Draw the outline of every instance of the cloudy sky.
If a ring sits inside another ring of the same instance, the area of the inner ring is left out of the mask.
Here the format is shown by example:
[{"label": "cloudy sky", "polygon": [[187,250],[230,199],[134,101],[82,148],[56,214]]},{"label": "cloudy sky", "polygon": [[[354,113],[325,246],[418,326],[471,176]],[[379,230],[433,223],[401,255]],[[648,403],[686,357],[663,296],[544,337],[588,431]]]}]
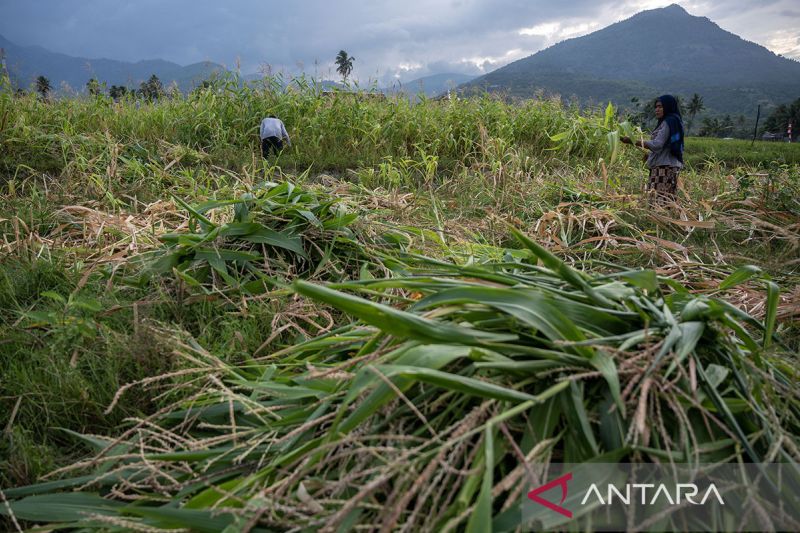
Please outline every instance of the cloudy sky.
[{"label": "cloudy sky", "polygon": [[[333,58],[341,48],[356,58],[354,76],[363,82],[374,78],[383,83],[396,78],[405,81],[438,72],[484,73],[565,39],[589,33],[648,9],[669,5],[673,1],[643,0],[374,0],[368,3],[361,0],[168,0],[0,0],[0,34],[19,45],[34,45],[75,56],[133,61],[158,57],[183,64],[209,60],[249,73],[268,70],[295,73],[302,70],[320,77],[336,78]],[[800,60],[800,4],[795,0],[687,0],[678,2],[692,15],[706,16],[725,29],[777,52]]]}]

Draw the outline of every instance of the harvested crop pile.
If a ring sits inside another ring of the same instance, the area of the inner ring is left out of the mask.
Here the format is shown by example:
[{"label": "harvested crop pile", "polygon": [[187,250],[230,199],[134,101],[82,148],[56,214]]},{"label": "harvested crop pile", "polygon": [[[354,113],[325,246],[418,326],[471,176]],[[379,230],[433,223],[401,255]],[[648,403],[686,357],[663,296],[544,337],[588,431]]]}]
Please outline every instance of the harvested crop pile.
[{"label": "harvested crop pile", "polygon": [[[197,531],[260,531],[276,527],[335,531],[362,527],[387,531],[512,530],[520,525],[519,500],[540,481],[541,466],[553,462],[672,461],[686,463],[729,461],[798,461],[799,402],[796,369],[774,332],[778,289],[769,281],[763,323],[722,300],[692,293],[646,269],[593,277],[575,270],[518,232],[524,260],[458,265],[417,257],[409,276],[346,282],[327,287],[299,280],[292,285],[297,293],[350,314],[356,321],[318,337],[233,367],[194,344],[180,348],[190,365],[187,398],[131,425],[117,440],[83,437],[99,451],[95,458],[61,470],[59,482],[6,490],[9,511],[19,519],[71,527],[148,529],[181,527]],[[722,283],[727,288],[758,274],[743,268]],[[147,380],[141,386],[175,388],[174,376]]]},{"label": "harvested crop pile", "polygon": [[[128,278],[129,282],[146,282],[155,276],[174,273],[190,287],[206,292],[228,289],[256,295],[283,281],[297,277],[335,279],[358,277],[359,269],[373,267],[381,263],[376,254],[380,246],[351,227],[358,217],[358,213],[334,196],[299,187],[285,180],[282,184],[268,183],[235,199],[212,200],[193,206],[176,197],[175,202],[188,212],[188,222],[174,232],[158,235],[163,246],[136,257],[132,262],[137,276]],[[382,245],[389,246],[384,239]]]}]

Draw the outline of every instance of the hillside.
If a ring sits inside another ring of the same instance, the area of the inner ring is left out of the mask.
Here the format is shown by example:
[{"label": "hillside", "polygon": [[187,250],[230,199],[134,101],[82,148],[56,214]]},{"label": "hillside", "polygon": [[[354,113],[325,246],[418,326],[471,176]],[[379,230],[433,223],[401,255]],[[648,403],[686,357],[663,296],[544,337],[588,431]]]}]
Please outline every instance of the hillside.
[{"label": "hillside", "polygon": [[0,47],[5,49],[8,70],[14,84],[23,88],[29,87],[40,74],[47,77],[56,91],[60,90],[64,81],[74,90],[83,90],[87,81],[93,77],[109,85],[121,85],[135,87],[155,73],[166,86],[175,81],[182,90],[189,90],[214,73],[224,69],[221,65],[210,62],[200,62],[185,66],[159,59],[139,61],[135,63],[106,59],[94,59],[75,57],[50,51],[38,46],[19,46],[0,35]]},{"label": "hillside", "polygon": [[644,100],[665,93],[690,95],[696,92],[702,95],[709,110],[734,114],[754,114],[758,104],[768,107],[795,99],[800,93],[800,63],[777,55],[757,44],[746,41],[723,29],[707,18],[692,16],[681,7],[674,4],[668,7],[642,12],[628,19],[585,36],[567,40],[496,70],[463,86],[464,91],[486,90],[507,93],[513,96],[529,97],[538,90],[567,97],[575,96],[584,103],[611,101],[624,106],[634,96]]}]

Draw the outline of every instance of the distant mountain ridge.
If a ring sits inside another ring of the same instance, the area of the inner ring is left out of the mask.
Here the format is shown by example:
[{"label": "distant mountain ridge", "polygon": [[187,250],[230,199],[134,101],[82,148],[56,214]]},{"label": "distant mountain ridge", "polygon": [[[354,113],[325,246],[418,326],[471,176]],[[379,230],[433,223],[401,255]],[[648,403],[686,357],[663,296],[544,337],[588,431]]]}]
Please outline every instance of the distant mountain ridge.
[{"label": "distant mountain ridge", "polygon": [[409,97],[414,97],[421,93],[430,98],[446,93],[447,91],[456,89],[459,86],[476,78],[472,75],[453,73],[439,73],[415,79],[395,86],[382,89],[383,93],[390,94],[406,93]]},{"label": "distant mountain ridge", "polygon": [[[197,86],[203,81],[226,70],[223,66],[212,62],[202,62],[184,66],[160,59],[129,62],[106,59],[87,59],[49,51],[39,46],[19,46],[0,35],[0,47],[5,50],[7,66],[13,83],[20,88],[29,88],[40,74],[47,77],[55,91],[59,91],[65,81],[74,91],[84,92],[87,81],[93,77],[109,86],[118,85],[136,89],[154,73],[166,87],[174,81],[184,93]],[[427,98],[436,96],[471,80],[474,76],[455,73],[440,73],[416,79],[396,87],[377,89],[386,94],[406,93],[412,98],[423,92]],[[325,90],[349,90],[341,83],[331,80],[321,80],[319,85]],[[262,78],[263,74],[250,74],[240,77],[245,82],[253,82]],[[291,77],[285,83],[291,82]]]},{"label": "distant mountain ridge", "polygon": [[0,47],[5,50],[7,67],[13,83],[22,88],[28,88],[40,74],[47,77],[55,90],[59,90],[64,81],[74,90],[83,91],[88,80],[93,77],[109,85],[119,85],[134,88],[154,74],[161,80],[165,87],[174,82],[184,91],[189,90],[214,74],[226,70],[222,66],[212,62],[201,62],[183,66],[160,59],[139,61],[134,63],[108,59],[93,59],[70,56],[50,51],[38,46],[19,46],[0,35]]},{"label": "distant mountain ridge", "polygon": [[695,92],[704,97],[707,108],[720,112],[754,114],[758,103],[767,107],[793,100],[800,95],[800,62],[781,57],[761,46],[744,40],[724,30],[707,18],[689,15],[680,5],[673,4],[668,7],[640,12],[632,17],[585,36],[567,40],[487,74],[460,87],[461,91],[489,90],[529,98],[539,91],[568,98],[575,96],[581,101],[599,103],[611,101],[619,105],[629,104],[632,97],[650,98],[667,93],[689,96]]}]

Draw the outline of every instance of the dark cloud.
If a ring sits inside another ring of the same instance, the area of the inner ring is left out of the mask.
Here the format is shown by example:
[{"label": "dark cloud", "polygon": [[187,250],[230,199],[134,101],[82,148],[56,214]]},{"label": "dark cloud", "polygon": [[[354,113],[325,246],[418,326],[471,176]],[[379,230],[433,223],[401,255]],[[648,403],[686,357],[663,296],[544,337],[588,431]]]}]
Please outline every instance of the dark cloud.
[{"label": "dark cloud", "polygon": [[[184,64],[207,60],[219,62],[230,68],[240,63],[243,72],[254,72],[263,68],[335,76],[333,57],[342,48],[356,57],[354,74],[360,79],[406,79],[441,72],[478,74],[532,53],[559,40],[595,30],[646,9],[670,3],[639,0],[553,2],[549,0],[421,0],[358,2],[351,0],[308,0],[297,2],[250,0],[224,3],[216,0],[118,0],[112,3],[104,0],[0,0],[0,34],[19,44],[42,46],[51,50],[91,58],[105,57],[131,61],[158,57]],[[762,44],[785,42],[787,32],[796,27],[792,19],[797,17],[794,0],[728,0],[711,3],[687,1],[685,7],[693,14],[707,16],[727,29]]]}]

